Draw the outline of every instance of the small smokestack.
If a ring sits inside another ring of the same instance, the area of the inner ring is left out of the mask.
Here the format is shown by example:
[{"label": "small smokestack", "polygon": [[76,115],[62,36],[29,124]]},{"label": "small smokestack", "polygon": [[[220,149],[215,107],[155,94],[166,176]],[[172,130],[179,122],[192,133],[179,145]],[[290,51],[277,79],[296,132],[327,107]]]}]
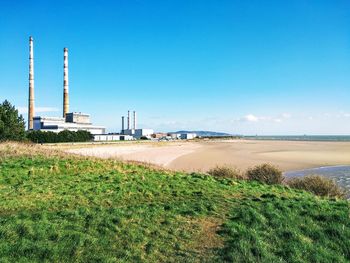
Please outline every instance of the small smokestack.
[{"label": "small smokestack", "polygon": [[133,128],[135,131],[137,127],[136,126],[137,121],[136,116],[136,111],[133,111]]},{"label": "small smokestack", "polygon": [[123,135],[124,133],[124,118],[126,117],[122,116],[122,130],[121,131]]},{"label": "small smokestack", "polygon": [[28,129],[31,130],[33,129],[34,106],[34,63],[33,44],[33,39],[30,35],[29,42],[29,92],[28,111]]},{"label": "small smokestack", "polygon": [[130,130],[130,112],[128,109],[127,122],[127,129]]},{"label": "small smokestack", "polygon": [[67,113],[69,112],[69,96],[68,89],[69,85],[68,80],[68,48],[64,48],[64,79],[63,84],[64,88],[63,97],[63,117],[65,118]]}]

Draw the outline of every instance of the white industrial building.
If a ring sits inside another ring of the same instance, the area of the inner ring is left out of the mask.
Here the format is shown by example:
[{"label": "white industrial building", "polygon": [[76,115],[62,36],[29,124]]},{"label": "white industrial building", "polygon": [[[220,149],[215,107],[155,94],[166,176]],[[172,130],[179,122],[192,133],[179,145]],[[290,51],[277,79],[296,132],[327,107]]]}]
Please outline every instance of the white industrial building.
[{"label": "white industrial building", "polygon": [[154,130],[152,129],[127,129],[123,131],[122,134],[127,135],[133,136],[134,138],[139,139],[142,137],[152,138],[151,137],[151,135],[154,134]]},{"label": "white industrial building", "polygon": [[197,133],[181,133],[180,135],[180,139],[186,140],[195,139],[197,135],[195,134]]},{"label": "white industrial building", "polygon": [[149,138],[150,139],[152,134],[154,134],[154,130],[152,129],[148,129],[140,128],[142,129],[137,129],[137,124],[136,111],[133,111],[133,127],[131,127],[131,122],[130,111],[128,111],[127,122],[127,129],[123,128],[125,127],[124,119],[126,118],[123,116],[122,117],[122,127],[121,134],[125,135],[129,135],[134,137],[135,139],[139,139],[143,137]]},{"label": "white industrial building", "polygon": [[62,117],[46,117],[38,116],[33,118],[33,130],[50,131],[57,133],[64,130],[76,131],[83,130],[90,132],[92,134],[105,134],[105,127],[101,126],[94,126],[90,121],[90,117],[88,114],[76,113],[67,113],[66,118]]},{"label": "white industrial building", "polygon": [[94,135],[94,141],[102,141],[100,142],[107,141],[129,141],[134,140],[134,137],[129,135],[113,134],[100,134],[98,135]]}]

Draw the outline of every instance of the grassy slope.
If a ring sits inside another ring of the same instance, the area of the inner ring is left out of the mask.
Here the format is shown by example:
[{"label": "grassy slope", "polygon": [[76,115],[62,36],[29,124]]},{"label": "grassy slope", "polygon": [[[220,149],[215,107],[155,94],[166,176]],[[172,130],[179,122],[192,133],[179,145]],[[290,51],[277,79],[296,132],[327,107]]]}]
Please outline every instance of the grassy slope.
[{"label": "grassy slope", "polygon": [[321,199],[307,193],[293,190],[280,186],[269,186],[251,182],[239,182],[226,179],[216,179],[198,174],[189,175],[158,170],[135,164],[129,164],[108,160],[99,160],[66,156],[39,150],[35,146],[25,152],[22,145],[1,145],[0,152],[0,262],[29,261],[44,261],[113,262],[118,261],[141,262],[178,261],[189,262],[197,261],[270,262],[350,262],[350,233],[349,204],[345,201]]}]

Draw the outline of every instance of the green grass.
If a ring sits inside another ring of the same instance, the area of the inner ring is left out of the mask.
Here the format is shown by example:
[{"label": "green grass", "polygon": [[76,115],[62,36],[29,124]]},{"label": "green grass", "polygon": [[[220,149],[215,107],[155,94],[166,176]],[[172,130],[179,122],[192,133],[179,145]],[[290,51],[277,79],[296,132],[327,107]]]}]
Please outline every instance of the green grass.
[{"label": "green grass", "polygon": [[177,173],[134,164],[105,160],[87,159],[41,152],[27,153],[0,147],[0,262],[182,262],[350,262],[350,230],[349,205],[347,201],[320,198],[306,192],[294,190],[281,186],[270,186],[253,182],[214,178],[206,175]]}]

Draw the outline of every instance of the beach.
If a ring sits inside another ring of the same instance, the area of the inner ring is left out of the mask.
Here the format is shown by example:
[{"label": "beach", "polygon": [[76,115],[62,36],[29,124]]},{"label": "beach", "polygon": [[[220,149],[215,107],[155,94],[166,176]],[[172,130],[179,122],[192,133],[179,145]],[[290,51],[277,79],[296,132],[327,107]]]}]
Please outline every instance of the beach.
[{"label": "beach", "polygon": [[188,141],[161,143],[144,143],[140,144],[132,143],[118,144],[96,145],[91,146],[87,145],[75,146],[71,149],[67,146],[64,151],[87,156],[92,156],[104,158],[113,158],[123,160],[139,161],[156,165],[173,170],[178,170],[190,172],[204,172],[215,166],[227,165],[236,167],[243,170],[252,166],[263,163],[270,163],[277,166],[283,171],[290,171],[327,166],[342,165],[350,165],[350,142],[291,141],[236,140],[214,140],[212,141]]}]

